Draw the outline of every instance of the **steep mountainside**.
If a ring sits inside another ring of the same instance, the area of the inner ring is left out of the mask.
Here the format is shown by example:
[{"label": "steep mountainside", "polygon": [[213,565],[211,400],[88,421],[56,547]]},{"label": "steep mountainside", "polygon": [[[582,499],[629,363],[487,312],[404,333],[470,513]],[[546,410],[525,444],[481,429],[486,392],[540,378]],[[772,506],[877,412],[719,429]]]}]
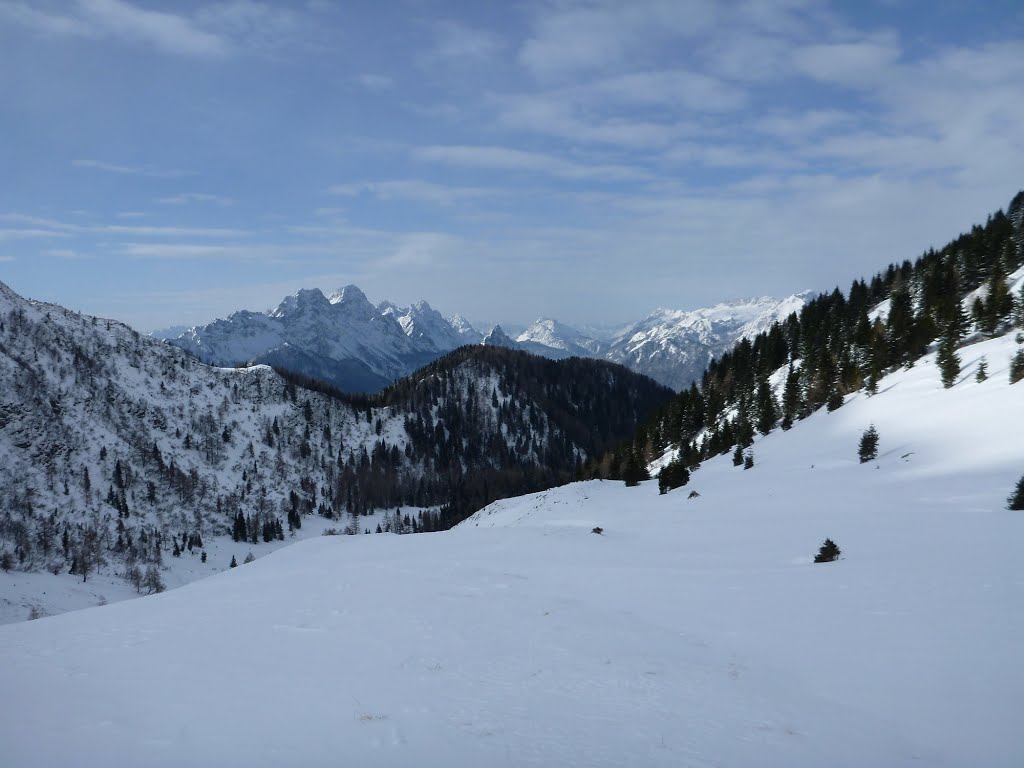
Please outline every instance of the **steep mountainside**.
[{"label": "steep mountainside", "polygon": [[[176,348],[140,334],[119,323],[76,314],[58,306],[26,301],[0,283],[0,551],[16,570],[73,571],[82,580],[98,570],[128,575],[187,550],[197,560],[209,538],[229,535],[257,544],[283,538],[308,515],[318,515],[360,533],[363,518],[375,509],[416,508],[393,527],[404,531],[444,529],[495,498],[569,481],[583,462],[625,438],[670,393],[652,381],[613,364],[576,360],[556,363],[514,351],[474,346],[444,357],[416,375],[373,397],[344,396],[316,383],[320,391],[305,390],[299,377],[285,378],[266,366],[238,370],[210,368]],[[285,318],[322,308],[316,296],[302,294],[278,312]]]}]

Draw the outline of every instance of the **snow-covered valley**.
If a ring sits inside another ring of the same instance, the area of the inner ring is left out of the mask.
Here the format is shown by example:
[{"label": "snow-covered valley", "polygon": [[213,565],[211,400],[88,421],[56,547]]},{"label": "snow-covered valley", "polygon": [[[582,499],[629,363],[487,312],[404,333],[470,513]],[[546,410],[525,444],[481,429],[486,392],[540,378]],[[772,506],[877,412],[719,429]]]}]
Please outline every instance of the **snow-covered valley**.
[{"label": "snow-covered valley", "polygon": [[[953,388],[943,390],[932,354],[885,378],[874,398],[857,392],[836,412],[818,411],[791,429],[756,439],[753,469],[735,468],[727,455],[704,463],[686,486],[659,497],[654,481],[630,489],[615,481],[594,481],[495,503],[450,532],[409,536],[320,537],[284,548],[253,563],[160,595],[0,628],[0,688],[11,693],[0,706],[0,740],[6,765],[168,766],[173,765],[549,766],[821,766],[1019,766],[1024,760],[1018,722],[1024,707],[1024,671],[1018,648],[1024,625],[1024,571],[1016,552],[1024,534],[1024,515],[1005,509],[1007,496],[1024,470],[1024,384],[1010,385],[1006,369],[1017,345],[1012,334],[962,348],[963,372]],[[856,443],[870,423],[881,435],[877,461],[858,463]],[[813,564],[812,557],[827,536],[844,550],[838,563]],[[988,361],[988,381],[973,379],[980,358]]]}]

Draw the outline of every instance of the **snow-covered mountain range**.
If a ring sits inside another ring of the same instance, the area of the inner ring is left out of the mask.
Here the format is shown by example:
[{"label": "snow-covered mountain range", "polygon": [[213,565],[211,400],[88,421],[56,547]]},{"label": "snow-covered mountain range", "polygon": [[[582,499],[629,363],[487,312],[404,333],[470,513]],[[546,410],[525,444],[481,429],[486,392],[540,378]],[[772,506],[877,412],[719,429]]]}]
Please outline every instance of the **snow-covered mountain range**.
[{"label": "snow-covered mountain range", "polygon": [[591,335],[548,317],[542,317],[513,339],[497,325],[484,335],[458,314],[447,317],[422,300],[406,308],[384,300],[375,307],[357,287],[350,285],[327,297],[317,289],[305,290],[285,299],[276,309],[263,313],[241,311],[207,325],[194,327],[170,341],[208,363],[222,366],[265,363],[327,382],[346,391],[373,392],[459,346],[478,343],[519,349],[553,359],[584,357],[614,361],[678,390],[699,379],[709,362],[741,338],[757,334],[802,307],[808,294],[799,294],[780,300],[765,297],[726,303],[692,311],[661,309],[618,331]]}]

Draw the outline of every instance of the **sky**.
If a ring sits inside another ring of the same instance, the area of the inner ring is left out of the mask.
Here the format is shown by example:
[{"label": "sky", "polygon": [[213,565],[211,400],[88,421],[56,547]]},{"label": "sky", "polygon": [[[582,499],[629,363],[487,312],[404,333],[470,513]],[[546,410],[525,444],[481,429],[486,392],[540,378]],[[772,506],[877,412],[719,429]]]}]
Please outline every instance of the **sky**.
[{"label": "sky", "polygon": [[426,299],[443,312],[519,324],[547,314],[566,322],[615,324],[638,319],[656,307],[694,308],[732,299],[840,287],[945,242],[1005,205],[1024,183],[1024,6],[1018,2],[753,0],[670,0],[510,2],[189,2],[0,0],[0,279],[24,295],[131,323],[141,330],[205,322],[242,308],[267,309],[301,288],[359,285],[373,301]]}]

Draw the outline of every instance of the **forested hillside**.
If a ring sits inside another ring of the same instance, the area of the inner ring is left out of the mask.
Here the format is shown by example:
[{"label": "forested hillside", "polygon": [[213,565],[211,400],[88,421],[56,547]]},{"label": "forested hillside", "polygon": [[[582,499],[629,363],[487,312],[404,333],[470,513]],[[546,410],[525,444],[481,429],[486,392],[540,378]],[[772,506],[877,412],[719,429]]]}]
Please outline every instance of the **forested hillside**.
[{"label": "forested hillside", "polygon": [[[958,349],[963,343],[1004,333],[1014,325],[1024,328],[1024,194],[1015,195],[1006,212],[1000,211],[940,249],[928,251],[915,260],[891,265],[868,280],[856,279],[845,294],[839,289],[819,295],[789,317],[752,338],[746,338],[711,364],[700,382],[681,392],[639,430],[633,441],[588,466],[589,475],[642,479],[645,464],[674,446],[678,448],[678,459],[665,470],[664,484],[669,488],[685,482],[686,470],[715,455],[734,450],[740,463],[756,432],[767,433],[778,426],[785,430],[819,408],[838,409],[848,394],[862,389],[873,394],[886,373],[913,365],[932,345],[938,345],[938,375],[945,386],[953,386],[961,370]],[[1024,377],[1024,350],[1012,371]]]}]

